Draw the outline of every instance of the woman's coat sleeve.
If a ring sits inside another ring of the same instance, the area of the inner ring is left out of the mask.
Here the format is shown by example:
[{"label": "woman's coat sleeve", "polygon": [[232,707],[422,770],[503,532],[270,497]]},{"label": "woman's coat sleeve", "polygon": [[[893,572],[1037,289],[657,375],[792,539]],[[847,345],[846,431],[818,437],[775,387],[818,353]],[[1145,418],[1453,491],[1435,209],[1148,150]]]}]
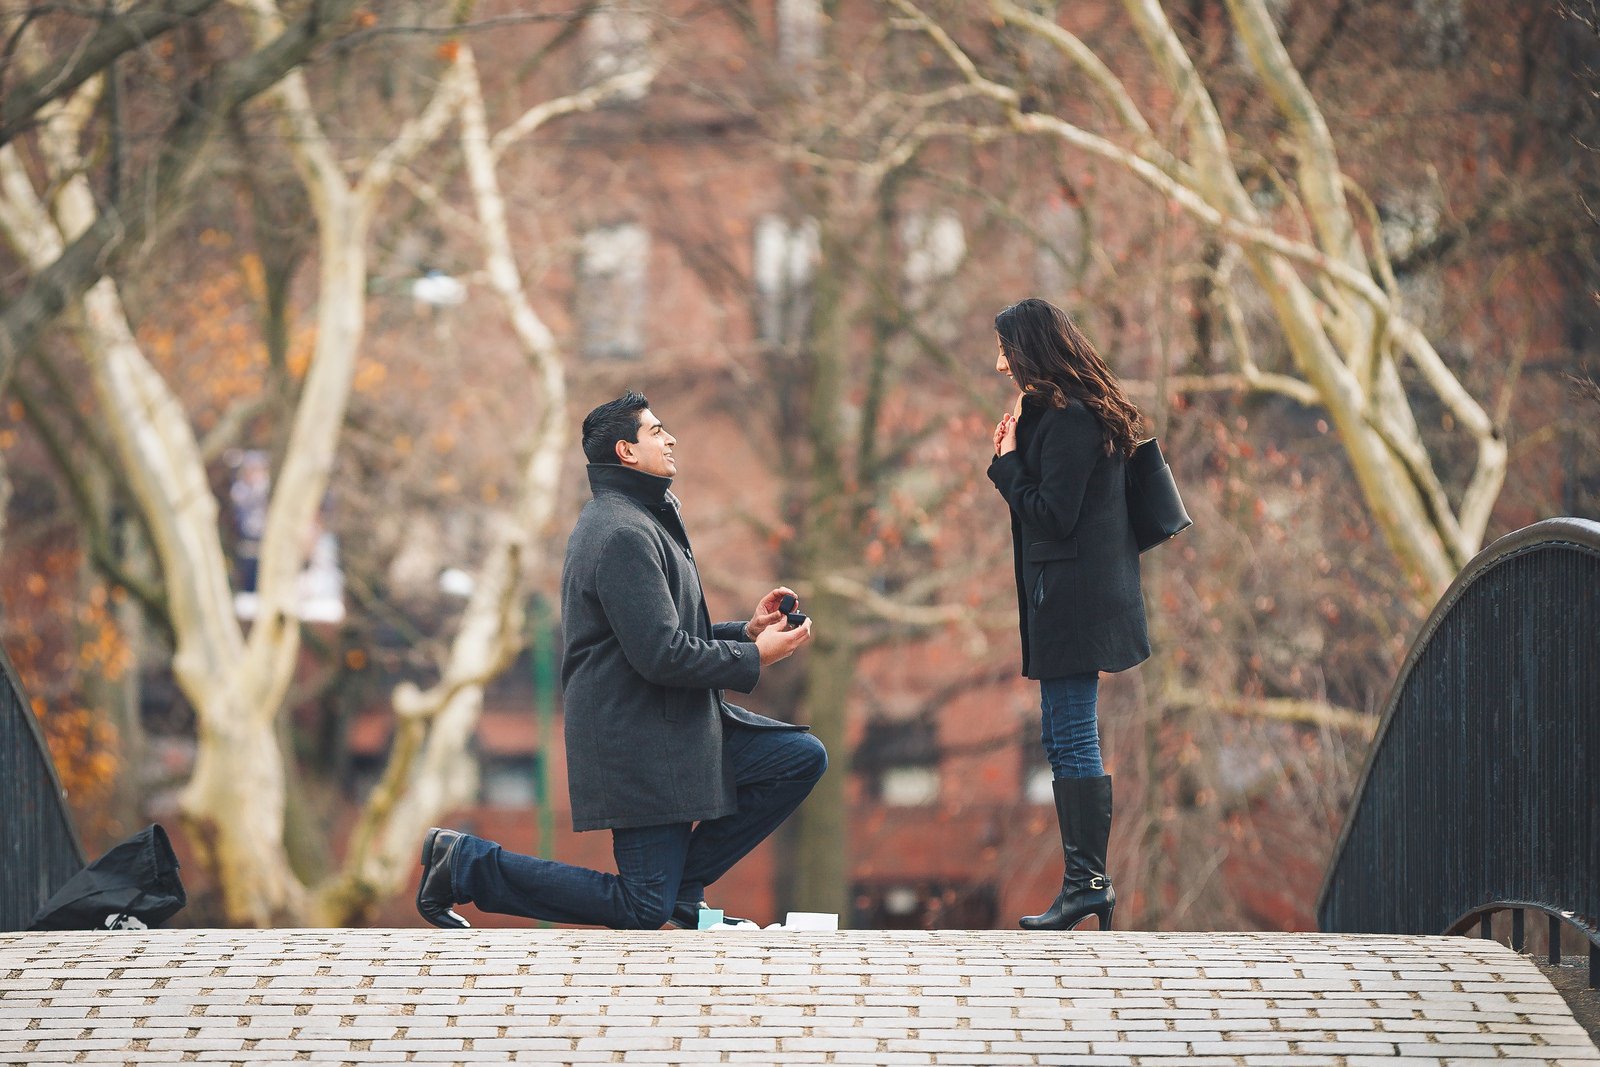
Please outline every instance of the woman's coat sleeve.
[{"label": "woman's coat sleeve", "polygon": [[1066,409],[1045,412],[1035,432],[1039,434],[1040,471],[1036,477],[1025,468],[1018,450],[995,458],[987,473],[1003,497],[1025,523],[1060,539],[1069,536],[1076,526],[1088,480],[1103,449],[1103,437],[1097,419],[1086,409],[1075,403]]}]

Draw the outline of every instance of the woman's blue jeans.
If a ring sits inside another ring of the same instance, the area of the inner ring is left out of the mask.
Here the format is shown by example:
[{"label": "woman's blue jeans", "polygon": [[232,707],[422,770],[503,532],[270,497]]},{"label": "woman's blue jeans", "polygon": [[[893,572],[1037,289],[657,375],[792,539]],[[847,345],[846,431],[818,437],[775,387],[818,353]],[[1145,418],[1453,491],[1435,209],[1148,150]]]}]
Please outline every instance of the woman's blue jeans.
[{"label": "woman's blue jeans", "polygon": [[825,771],[828,760],[823,745],[810,733],[743,727],[724,722],[724,757],[732,764],[736,788],[737,812],[715,820],[612,830],[617,875],[506,851],[499,844],[465,834],[453,856],[451,876],[455,903],[474,903],[480,910],[547,921],[625,929],[657,929],[666,922],[678,902],[700,903],[705,889],[765,839],[799,806]]},{"label": "woman's blue jeans", "polygon": [[1042,741],[1055,778],[1089,778],[1104,776],[1097,720],[1098,671],[1041,680]]}]

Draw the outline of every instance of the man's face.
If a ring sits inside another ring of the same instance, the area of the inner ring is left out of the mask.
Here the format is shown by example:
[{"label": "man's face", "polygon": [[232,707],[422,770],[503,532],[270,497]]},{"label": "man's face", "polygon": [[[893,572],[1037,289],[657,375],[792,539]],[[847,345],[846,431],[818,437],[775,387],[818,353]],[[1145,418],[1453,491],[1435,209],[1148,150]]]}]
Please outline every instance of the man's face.
[{"label": "man's face", "polygon": [[616,446],[619,457],[623,464],[646,473],[662,477],[675,477],[677,467],[672,453],[676,440],[648,408],[640,412],[637,442],[619,441]]}]

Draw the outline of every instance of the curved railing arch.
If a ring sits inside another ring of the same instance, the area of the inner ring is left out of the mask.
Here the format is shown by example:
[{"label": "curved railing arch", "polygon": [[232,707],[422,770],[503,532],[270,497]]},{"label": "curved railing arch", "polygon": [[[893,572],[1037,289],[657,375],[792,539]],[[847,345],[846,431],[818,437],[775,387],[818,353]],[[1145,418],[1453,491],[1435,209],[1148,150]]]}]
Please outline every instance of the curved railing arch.
[{"label": "curved railing arch", "polygon": [[65,795],[36,717],[8,658],[0,650],[0,930],[22,930],[49,896],[86,863],[66,802]]},{"label": "curved railing arch", "polygon": [[1431,614],[1400,670],[1318,899],[1318,919],[1325,932],[1462,933],[1501,910],[1514,912],[1513,942],[1520,950],[1524,908],[1549,915],[1556,947],[1562,923],[1579,930],[1588,941],[1592,985],[1600,967],[1600,638],[1600,522],[1566,518],[1542,521],[1495,541],[1464,568]]}]

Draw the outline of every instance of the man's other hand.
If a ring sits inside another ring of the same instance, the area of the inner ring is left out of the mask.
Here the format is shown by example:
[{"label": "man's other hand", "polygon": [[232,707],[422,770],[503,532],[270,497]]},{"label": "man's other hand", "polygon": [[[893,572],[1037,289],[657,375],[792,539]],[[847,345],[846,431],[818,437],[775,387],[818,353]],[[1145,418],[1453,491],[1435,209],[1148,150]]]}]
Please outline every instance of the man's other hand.
[{"label": "man's other hand", "polygon": [[[798,604],[798,596],[790,588],[781,586],[775,588],[760,600],[750,620],[746,625],[746,632],[753,641],[771,626],[782,621],[783,628],[787,628],[787,622],[779,608],[780,598],[785,595],[794,596]],[[763,652],[763,664],[767,661]]]},{"label": "man's other hand", "polygon": [[766,627],[756,638],[756,643],[759,653],[761,666],[765,667],[787,658],[795,652],[798,647],[810,640],[812,629],[812,621],[808,619],[800,628],[789,628],[786,619],[781,627],[773,626]]}]

